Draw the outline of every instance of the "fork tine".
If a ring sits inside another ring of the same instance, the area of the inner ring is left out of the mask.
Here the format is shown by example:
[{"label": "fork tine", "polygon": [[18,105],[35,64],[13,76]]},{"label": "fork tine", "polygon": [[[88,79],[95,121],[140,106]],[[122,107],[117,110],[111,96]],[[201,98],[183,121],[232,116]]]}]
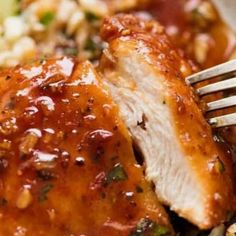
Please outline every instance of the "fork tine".
[{"label": "fork tine", "polygon": [[185,80],[187,84],[191,85],[195,83],[209,79],[217,76],[224,75],[224,74],[236,71],[236,59],[213,67],[197,73],[187,77],[186,78]]},{"label": "fork tine", "polygon": [[200,94],[200,96],[212,93],[224,90],[234,88],[236,87],[236,77],[234,78],[233,78],[225,80],[211,84],[205,86],[197,89],[196,91],[199,96]]},{"label": "fork tine", "polygon": [[229,97],[221,99],[211,102],[207,103],[207,111],[211,111],[220,109],[229,107],[236,106],[236,96],[231,96],[233,97]]},{"label": "fork tine", "polygon": [[208,122],[213,128],[217,128],[229,126],[236,125],[236,113],[234,113],[230,114],[216,117],[214,118],[210,118],[208,121]]}]

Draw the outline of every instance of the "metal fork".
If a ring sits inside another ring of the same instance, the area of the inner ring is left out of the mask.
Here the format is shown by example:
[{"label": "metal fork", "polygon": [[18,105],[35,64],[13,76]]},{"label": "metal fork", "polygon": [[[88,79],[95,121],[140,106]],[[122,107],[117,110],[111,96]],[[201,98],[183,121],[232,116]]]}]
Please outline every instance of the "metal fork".
[{"label": "metal fork", "polygon": [[[199,72],[190,76],[185,79],[188,85],[193,85],[202,81],[209,80],[216,77],[222,78],[224,76],[230,75],[230,78],[217,82],[206,85],[195,90],[197,94],[201,97],[205,95],[222,91],[234,88],[236,88],[236,78],[229,74],[236,71],[236,59],[230,61]],[[211,126],[215,128],[236,125],[236,112],[230,114],[214,117],[209,119],[208,121]],[[205,105],[207,105],[206,112],[227,108],[231,107],[236,106],[236,94],[235,96],[231,96],[210,102]]]}]

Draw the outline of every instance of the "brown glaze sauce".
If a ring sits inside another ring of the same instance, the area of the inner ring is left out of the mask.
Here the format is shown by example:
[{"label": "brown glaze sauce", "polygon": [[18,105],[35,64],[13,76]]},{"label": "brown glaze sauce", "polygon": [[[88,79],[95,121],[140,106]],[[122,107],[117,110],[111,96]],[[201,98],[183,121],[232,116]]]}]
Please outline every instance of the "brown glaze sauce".
[{"label": "brown glaze sauce", "polygon": [[[168,219],[142,174],[143,169],[136,164],[133,153],[129,136],[118,116],[116,108],[105,92],[98,88],[99,83],[86,65],[79,68],[82,72],[75,70],[78,65],[73,61],[65,58],[60,60],[43,62],[9,71],[1,72],[0,95],[1,93],[0,110],[0,219],[1,224],[0,235],[84,235],[124,235],[131,234],[142,219],[148,219],[160,225],[169,229]],[[196,33],[185,12],[186,1],[176,0],[155,1],[149,10],[167,29],[174,41],[194,59],[193,50],[189,45]],[[207,31],[211,42],[207,61],[202,63],[201,67],[207,67],[226,60],[235,44],[235,40],[219,19]]]},{"label": "brown glaze sauce", "polygon": [[232,175],[232,163],[230,157],[218,145],[213,138],[211,127],[207,123],[201,111],[197,105],[198,101],[192,89],[184,83],[184,78],[192,72],[192,67],[179,51],[174,47],[160,25],[154,21],[141,21],[137,18],[131,15],[121,15],[111,18],[106,18],[101,33],[102,37],[109,42],[109,49],[112,55],[118,54],[118,49],[120,54],[125,53],[126,48],[130,48],[140,54],[145,62],[151,65],[150,71],[155,71],[156,75],[162,74],[166,88],[164,96],[165,98],[165,103],[170,109],[173,119],[172,121],[176,131],[177,138],[185,155],[187,163],[191,166],[191,170],[195,175],[197,179],[204,187],[204,199],[207,203],[205,209],[208,213],[208,219],[206,218],[202,228],[208,228],[216,225],[225,220],[229,211],[233,210],[234,197]]},{"label": "brown glaze sauce", "polygon": [[[169,0],[165,1],[159,0],[151,1],[151,4],[148,10],[160,23],[164,25],[167,33],[171,38],[173,43],[178,47],[183,49],[184,52],[192,59],[196,62],[198,62],[201,68],[209,67],[223,62],[229,59],[236,44],[236,38],[232,31],[224,24],[213,6],[207,10],[211,11],[211,14],[206,20],[204,15],[199,14],[199,7],[202,3],[211,2],[204,0]],[[200,62],[197,61],[196,51],[200,50],[206,50],[204,59]],[[207,49],[197,47],[199,46],[195,43],[198,37],[203,42],[203,46]],[[205,40],[207,44],[204,44]]]},{"label": "brown glaze sauce", "polygon": [[[236,43],[236,36],[222,20],[214,7],[215,19],[207,24],[206,27],[201,27],[194,19],[194,13],[201,3],[210,1],[200,0],[171,0],[165,1],[157,0],[155,1],[151,1],[151,5],[149,9],[153,16],[165,26],[167,34],[169,35],[175,45],[183,50],[186,55],[193,60],[195,65],[198,65],[198,69],[202,68],[202,69],[210,67],[229,60],[235,49]],[[233,159],[233,165],[235,171],[236,153],[236,140],[235,135],[236,131],[235,127],[222,128],[224,129],[213,130],[214,138],[220,146],[220,148],[224,150],[228,160],[231,160],[230,155]],[[199,37],[205,37],[208,41],[208,47],[205,60],[198,64],[194,52],[194,38]],[[235,112],[235,108],[231,108],[221,112],[214,112],[214,114],[210,113],[209,117],[221,115],[233,112]],[[208,102],[216,99],[218,99],[224,95],[221,94],[205,96],[203,101]],[[205,107],[205,103],[202,102],[201,107]],[[203,81],[202,87],[205,83]]]},{"label": "brown glaze sauce", "polygon": [[143,177],[143,169],[136,164],[129,135],[118,115],[117,109],[110,99],[106,91],[100,87],[99,80],[89,63],[79,64],[71,59],[64,58],[56,60],[50,60],[1,72],[0,131],[0,235],[36,235],[66,235],[70,236],[87,235],[130,235],[137,230],[139,224],[154,227],[161,227],[168,235],[171,231],[167,216],[157,200],[149,185]]}]

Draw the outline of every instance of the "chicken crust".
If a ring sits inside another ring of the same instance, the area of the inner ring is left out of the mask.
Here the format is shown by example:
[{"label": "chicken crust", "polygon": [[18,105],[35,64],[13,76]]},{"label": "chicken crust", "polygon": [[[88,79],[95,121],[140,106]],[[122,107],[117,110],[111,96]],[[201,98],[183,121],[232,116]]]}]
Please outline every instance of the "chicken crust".
[{"label": "chicken crust", "polygon": [[[120,107],[120,112],[134,139],[145,158],[147,178],[154,182],[159,200],[168,205],[181,216],[203,229],[207,229],[217,225],[226,220],[229,212],[233,209],[234,196],[232,178],[232,166],[231,159],[213,137],[213,133],[197,103],[198,99],[191,88],[185,84],[184,78],[195,70],[193,64],[184,57],[181,51],[173,47],[163,28],[159,23],[152,20],[144,20],[132,15],[119,14],[113,17],[108,17],[104,20],[101,32],[103,39],[109,43],[109,47],[105,50],[99,68],[112,92],[113,98]],[[140,119],[145,125],[140,128]]]},{"label": "chicken crust", "polygon": [[132,144],[127,130],[119,116],[118,111],[109,94],[101,84],[101,80],[89,62],[79,63],[73,59],[65,57],[60,59],[42,61],[0,72],[1,83],[0,88],[0,204],[0,235],[17,235],[34,236],[47,235],[53,236],[64,235],[130,235],[140,229],[146,235],[152,230],[162,229],[167,236],[173,232],[167,215],[157,199],[148,182],[144,179],[142,167],[136,163],[132,148]]}]

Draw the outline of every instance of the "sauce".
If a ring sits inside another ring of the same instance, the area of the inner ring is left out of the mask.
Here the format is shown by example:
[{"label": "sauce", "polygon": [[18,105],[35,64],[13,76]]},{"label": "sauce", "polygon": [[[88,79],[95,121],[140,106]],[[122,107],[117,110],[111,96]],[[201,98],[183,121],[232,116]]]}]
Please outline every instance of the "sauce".
[{"label": "sauce", "polygon": [[236,44],[236,38],[233,32],[223,23],[215,9],[208,1],[200,0],[170,0],[166,1],[158,0],[156,1],[151,1],[151,5],[148,10],[160,23],[164,25],[167,33],[171,37],[174,44],[178,47],[182,48],[185,53],[192,59],[199,64],[201,68],[206,68],[223,62],[229,59]]},{"label": "sauce", "polygon": [[[143,176],[143,168],[137,164],[133,153],[131,141],[127,131],[119,117],[117,109],[106,92],[99,83],[99,79],[88,62],[80,64],[73,60],[65,57],[61,59],[44,61],[30,65],[13,69],[6,72],[1,72],[0,130],[0,216],[1,222],[0,235],[19,235],[24,236],[55,235],[131,235],[136,232],[149,233],[157,229],[169,235],[172,230],[165,212],[158,202],[155,194]],[[26,93],[22,93],[25,89],[28,89]],[[148,228],[142,227],[147,224]]]}]

